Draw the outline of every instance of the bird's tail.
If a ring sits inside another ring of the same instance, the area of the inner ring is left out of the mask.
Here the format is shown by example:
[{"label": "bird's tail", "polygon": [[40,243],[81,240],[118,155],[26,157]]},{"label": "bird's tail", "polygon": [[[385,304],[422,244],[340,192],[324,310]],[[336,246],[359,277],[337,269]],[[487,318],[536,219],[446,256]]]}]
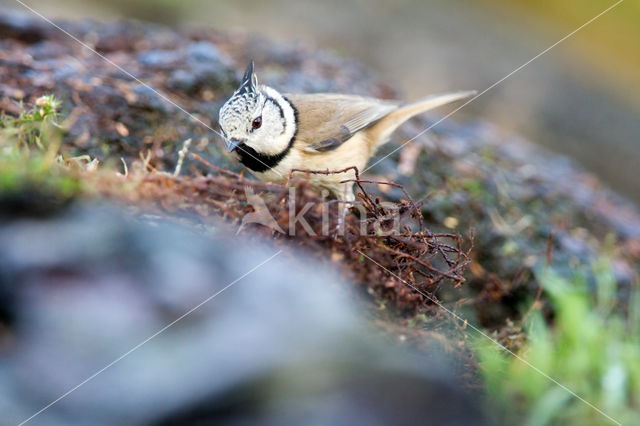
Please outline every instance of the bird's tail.
[{"label": "bird's tail", "polygon": [[378,141],[377,145],[381,145],[387,142],[392,133],[403,123],[414,116],[428,111],[452,102],[475,96],[477,91],[462,91],[442,94],[432,95],[412,103],[404,105],[393,111],[380,120],[373,126],[369,130],[371,139]]}]

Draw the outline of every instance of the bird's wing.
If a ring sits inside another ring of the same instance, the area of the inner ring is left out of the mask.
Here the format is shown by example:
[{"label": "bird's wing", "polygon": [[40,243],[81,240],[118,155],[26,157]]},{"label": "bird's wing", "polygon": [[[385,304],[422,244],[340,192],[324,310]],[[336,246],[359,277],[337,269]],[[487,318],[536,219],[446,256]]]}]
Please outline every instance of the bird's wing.
[{"label": "bird's wing", "polygon": [[296,139],[301,142],[305,151],[313,153],[323,152],[335,149],[340,146],[357,132],[373,124],[391,112],[398,108],[398,104],[371,98],[337,94],[297,94],[284,96],[294,105],[298,112],[298,131]]}]

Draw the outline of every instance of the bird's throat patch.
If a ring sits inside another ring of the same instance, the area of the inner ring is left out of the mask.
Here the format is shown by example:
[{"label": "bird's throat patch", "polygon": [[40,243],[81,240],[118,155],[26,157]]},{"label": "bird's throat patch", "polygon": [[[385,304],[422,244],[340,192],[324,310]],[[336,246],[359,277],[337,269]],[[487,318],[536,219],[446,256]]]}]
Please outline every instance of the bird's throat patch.
[{"label": "bird's throat patch", "polygon": [[272,155],[261,154],[244,143],[239,144],[236,149],[240,159],[239,161],[246,167],[255,172],[264,172],[277,166],[286,156],[290,151],[293,145],[294,139],[293,137],[285,150],[280,153]]}]

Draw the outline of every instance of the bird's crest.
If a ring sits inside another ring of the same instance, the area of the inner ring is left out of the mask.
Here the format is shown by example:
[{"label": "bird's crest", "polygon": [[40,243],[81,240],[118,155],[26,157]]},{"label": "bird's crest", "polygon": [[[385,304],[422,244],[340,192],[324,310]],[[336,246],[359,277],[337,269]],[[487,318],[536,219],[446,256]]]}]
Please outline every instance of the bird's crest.
[{"label": "bird's crest", "polygon": [[234,94],[256,93],[258,84],[257,77],[254,71],[254,63],[252,59],[248,65],[245,71],[243,76],[239,87]]}]

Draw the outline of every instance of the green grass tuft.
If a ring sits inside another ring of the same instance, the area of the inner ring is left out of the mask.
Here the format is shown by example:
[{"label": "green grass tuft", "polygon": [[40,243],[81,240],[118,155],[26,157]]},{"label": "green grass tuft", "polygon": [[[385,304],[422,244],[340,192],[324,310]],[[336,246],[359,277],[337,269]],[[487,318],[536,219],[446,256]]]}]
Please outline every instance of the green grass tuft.
[{"label": "green grass tuft", "polygon": [[[618,305],[617,285],[609,260],[602,258],[595,263],[587,276],[596,277],[591,281],[586,278],[587,274],[576,273],[572,279],[566,279],[549,269],[542,270],[537,277],[549,299],[554,314],[552,320],[546,320],[539,310],[534,310],[527,320],[526,328],[527,340],[518,355],[537,368],[622,424],[632,424],[637,421],[640,407],[640,293],[634,288],[624,307]],[[477,342],[476,348],[488,394],[501,420],[508,424],[545,425],[553,424],[588,425],[615,424],[603,415],[517,358],[501,350],[486,340]]]}]

